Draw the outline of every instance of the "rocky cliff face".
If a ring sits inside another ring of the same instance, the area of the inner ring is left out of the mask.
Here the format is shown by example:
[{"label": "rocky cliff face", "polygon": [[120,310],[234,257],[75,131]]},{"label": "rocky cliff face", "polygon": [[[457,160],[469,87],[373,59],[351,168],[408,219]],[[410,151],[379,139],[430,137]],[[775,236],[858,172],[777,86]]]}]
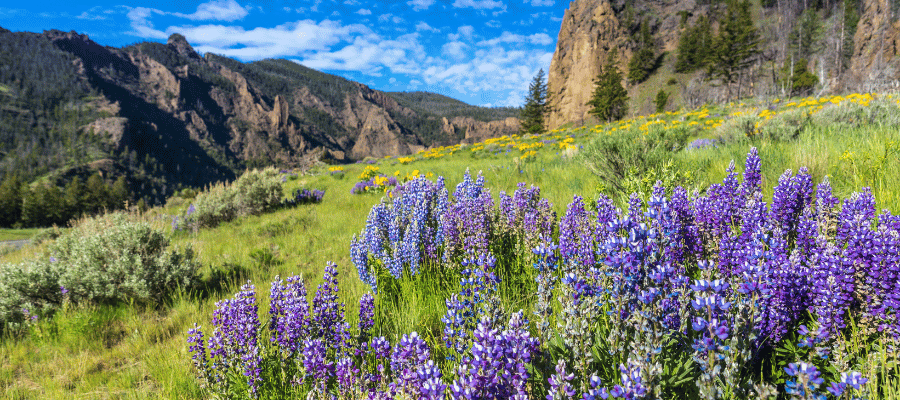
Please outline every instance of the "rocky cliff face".
[{"label": "rocky cliff face", "polygon": [[[648,94],[653,95],[660,89],[677,92],[673,98],[682,104],[688,103],[688,90],[691,96],[712,101],[721,97],[720,88],[702,84],[705,78],[701,72],[693,74],[671,74],[683,23],[692,24],[701,14],[714,15],[724,11],[695,0],[630,1],[620,0],[577,0],[571,2],[563,18],[556,48],[548,75],[548,90],[554,110],[548,119],[551,128],[568,123],[581,124],[590,117],[586,104],[593,92],[593,81],[611,49],[617,48],[622,72],[637,45],[633,38],[642,20],[650,24],[658,53],[668,52],[658,72],[678,79],[677,87],[664,87],[665,80],[650,80],[640,85],[626,86],[632,99],[630,109],[646,113],[649,101]],[[897,87],[900,80],[900,60],[897,56],[900,45],[900,21],[891,8],[892,0],[861,0],[860,18],[857,30],[851,35],[855,44],[849,70],[838,71],[835,51],[837,44],[832,38],[840,20],[835,8],[820,11],[823,37],[819,39],[819,50],[810,57],[810,69],[822,78],[824,92],[888,90]],[[754,14],[766,17],[755,22],[763,38],[761,51],[780,68],[787,54],[789,35],[779,28],[795,26],[799,12],[785,18],[776,8],[764,9],[757,2],[753,2]],[[754,78],[744,95],[779,95],[771,78],[771,67],[761,63],[749,69]],[[802,2],[786,0],[787,8],[796,10]]]},{"label": "rocky cliff face", "polygon": [[[103,98],[94,105],[110,114],[87,125],[84,129],[105,135],[120,148],[143,149],[175,170],[196,169],[192,162],[201,161],[209,164],[215,177],[228,179],[227,160],[233,160],[232,165],[244,162],[279,163],[285,165],[296,165],[308,157],[326,155],[339,160],[409,154],[432,145],[432,135],[427,139],[413,127],[405,125],[423,118],[433,118],[403,107],[391,96],[358,83],[347,85],[341,99],[324,97],[295,76],[287,92],[277,92],[259,87],[259,76],[251,78],[234,69],[237,62],[223,63],[221,58],[199,56],[181,34],[172,34],[164,48],[133,46],[121,49],[100,46],[84,35],[53,30],[42,34],[58,47],[77,56],[74,68],[101,93]],[[478,121],[470,118],[457,124],[465,124],[466,140],[517,133],[517,121]],[[176,160],[155,146],[171,149],[189,150],[183,160]],[[453,137],[457,130],[453,128],[448,131],[448,138]]]}]

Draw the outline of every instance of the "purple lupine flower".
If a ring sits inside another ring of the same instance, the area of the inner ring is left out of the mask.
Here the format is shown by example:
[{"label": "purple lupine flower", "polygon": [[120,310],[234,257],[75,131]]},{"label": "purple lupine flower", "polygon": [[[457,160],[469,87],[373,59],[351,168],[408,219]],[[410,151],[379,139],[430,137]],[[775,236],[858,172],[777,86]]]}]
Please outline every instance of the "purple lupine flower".
[{"label": "purple lupine flower", "polygon": [[433,363],[429,349],[425,341],[420,338],[417,332],[402,335],[401,341],[395,347],[390,359],[390,367],[395,379],[391,384],[393,390],[401,391],[413,396],[421,396],[423,385],[427,380],[433,382],[431,374],[420,374],[421,370],[426,369],[433,373]]},{"label": "purple lupine flower", "polygon": [[353,390],[357,385],[358,377],[361,371],[355,365],[352,358],[348,357],[344,357],[337,361],[335,365],[335,376],[339,393],[345,396]]},{"label": "purple lupine flower", "polygon": [[570,373],[567,373],[565,360],[560,357],[555,368],[555,373],[551,375],[548,379],[550,386],[550,392],[545,399],[550,400],[572,399],[576,392],[570,383],[574,378],[574,374]]},{"label": "purple lupine flower", "polygon": [[457,187],[454,193],[455,201],[450,204],[441,221],[445,241],[444,262],[464,255],[466,251],[483,252],[489,250],[493,229],[493,200],[489,191],[483,187],[484,177],[479,173],[477,180],[473,182],[471,176],[467,170],[462,181]]},{"label": "purple lupine flower", "polygon": [[209,384],[211,385],[209,367],[209,361],[207,355],[206,348],[204,345],[203,334],[200,326],[195,323],[192,328],[188,331],[188,336],[187,341],[189,345],[188,349],[191,356],[192,362],[199,373],[200,377]]},{"label": "purple lupine flower", "polygon": [[814,395],[818,387],[824,383],[824,379],[821,378],[821,374],[814,365],[805,362],[791,363],[786,367],[784,367],[785,372],[790,376],[797,380],[789,380],[785,382],[785,390],[787,394],[799,397],[805,397]]},{"label": "purple lupine flower", "polygon": [[375,278],[376,272],[369,269],[369,258],[376,260],[395,278],[400,279],[406,267],[413,274],[417,273],[419,265],[425,256],[433,259],[444,242],[440,221],[447,208],[447,192],[441,177],[434,183],[420,176],[391,190],[391,201],[378,204],[370,211],[365,228],[352,244],[352,256],[361,278],[376,291]]},{"label": "purple lupine flower", "polygon": [[338,273],[335,265],[329,262],[326,266],[322,284],[318,286],[312,303],[311,328],[311,336],[315,338],[321,338],[329,348],[335,348],[342,344],[342,336],[344,316],[344,304],[338,301],[338,284],[337,277]]},{"label": "purple lupine flower", "polygon": [[747,155],[745,162],[745,167],[743,175],[743,181],[740,188],[741,194],[744,199],[748,199],[752,197],[757,193],[761,194],[762,186],[761,161],[756,147],[752,147]]},{"label": "purple lupine flower", "polygon": [[257,341],[258,337],[259,324],[255,294],[255,287],[249,282],[241,287],[241,291],[232,299],[223,300],[216,303],[217,308],[213,314],[212,322],[214,329],[208,343],[212,368],[218,370],[213,373],[219,378],[226,373],[220,369],[234,368],[240,366],[244,376],[246,376],[251,396],[256,398],[260,376],[260,369],[261,357]]},{"label": "purple lupine flower", "polygon": [[[492,256],[483,254],[477,256],[471,254],[461,262],[464,267],[460,284],[461,288],[460,292],[451,294],[450,298],[446,300],[447,313],[441,320],[445,323],[444,340],[448,347],[457,354],[463,354],[468,350],[472,339],[472,333],[476,328],[480,317],[485,316],[492,317],[497,300],[493,298],[497,290],[499,280],[493,270],[496,261]],[[449,358],[454,359],[454,355],[450,353]]]},{"label": "purple lupine flower", "polygon": [[499,228],[508,230],[524,240],[525,248],[531,248],[539,243],[542,237],[552,235],[554,225],[556,221],[556,215],[549,201],[540,197],[540,189],[534,185],[526,189],[525,183],[519,183],[512,197],[508,196],[505,192],[500,192],[499,211],[500,222]]},{"label": "purple lupine flower", "polygon": [[374,298],[371,294],[367,293],[360,298],[359,319],[358,327],[361,336],[367,337],[374,325],[374,319],[375,311]]},{"label": "purple lupine flower", "polygon": [[576,195],[568,206],[566,213],[560,222],[559,232],[559,249],[560,253],[565,263],[577,263],[583,266],[589,267],[595,265],[595,252],[593,239],[595,236],[596,227],[586,211],[581,197]]},{"label": "purple lupine flower", "polygon": [[527,323],[521,311],[513,314],[509,322],[508,329],[501,332],[498,328],[490,328],[491,322],[489,318],[482,318],[473,334],[472,346],[457,368],[457,375],[452,384],[450,394],[452,399],[473,398],[479,399],[498,398],[527,398],[526,384],[529,376],[525,365],[531,361],[532,354],[537,350],[538,342],[535,338],[531,338],[527,328]]},{"label": "purple lupine flower", "polygon": [[692,150],[697,150],[707,148],[717,148],[717,140],[706,138],[702,138],[700,139],[696,139],[687,145],[685,149]]},{"label": "purple lupine flower", "polygon": [[315,382],[315,386],[322,388],[326,385],[328,379],[334,375],[334,363],[328,361],[327,352],[327,348],[322,338],[315,339],[306,339],[303,344],[302,361],[308,378]]},{"label": "purple lupine flower", "polygon": [[310,333],[309,320],[309,306],[307,302],[307,291],[301,276],[292,276],[283,281],[277,276],[271,285],[270,296],[270,320],[269,327],[272,332],[271,342],[276,342],[286,357],[293,357],[297,352],[301,343]]}]

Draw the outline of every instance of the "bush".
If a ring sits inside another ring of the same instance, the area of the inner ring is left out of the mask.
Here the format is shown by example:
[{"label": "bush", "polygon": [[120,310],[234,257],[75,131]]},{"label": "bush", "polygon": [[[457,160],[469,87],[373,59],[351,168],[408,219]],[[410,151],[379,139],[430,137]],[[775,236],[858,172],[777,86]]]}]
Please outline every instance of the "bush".
[{"label": "bush", "polygon": [[662,174],[660,170],[673,153],[682,150],[687,143],[688,131],[684,128],[666,128],[652,127],[646,133],[638,129],[620,131],[613,134],[601,134],[585,147],[582,156],[588,168],[599,176],[604,187],[612,189],[618,193],[626,196],[630,194],[625,184],[626,178],[636,171],[642,174],[654,170]]},{"label": "bush", "polygon": [[820,126],[831,126],[837,129],[855,128],[865,126],[900,126],[900,113],[896,112],[897,106],[892,100],[881,98],[874,98],[870,95],[860,95],[858,102],[844,101],[839,105],[824,108],[813,115],[812,122]]},{"label": "bush", "polygon": [[272,168],[261,170],[252,170],[245,173],[230,185],[221,184],[211,187],[207,191],[197,195],[193,204],[193,209],[184,216],[185,222],[189,225],[197,227],[212,227],[224,222],[230,221],[242,215],[256,215],[280,205],[283,194],[282,179],[279,179],[278,172]]},{"label": "bush", "polygon": [[64,287],[71,302],[108,304],[129,303],[157,305],[176,289],[194,284],[199,265],[193,259],[193,250],[176,251],[169,248],[169,241],[162,232],[143,222],[130,221],[125,214],[113,214],[100,218],[86,220],[76,227],[62,234],[39,259],[0,266],[0,324],[8,326],[22,320],[26,308],[31,315],[45,315],[53,312],[62,302]]}]

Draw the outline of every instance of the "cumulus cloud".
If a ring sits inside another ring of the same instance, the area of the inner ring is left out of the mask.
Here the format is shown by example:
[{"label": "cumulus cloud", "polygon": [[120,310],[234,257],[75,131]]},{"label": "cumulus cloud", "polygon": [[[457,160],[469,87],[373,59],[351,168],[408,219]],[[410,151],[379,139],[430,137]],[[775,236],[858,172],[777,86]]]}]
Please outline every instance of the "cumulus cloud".
[{"label": "cumulus cloud", "polygon": [[[173,33],[182,33],[200,53],[214,53],[249,61],[267,58],[286,58],[314,69],[329,71],[346,71],[370,77],[385,76],[381,83],[399,89],[432,91],[482,104],[512,106],[521,105],[529,83],[539,68],[547,69],[553,54],[542,48],[556,41],[545,33],[517,32],[507,25],[511,30],[485,37],[485,33],[505,25],[489,16],[485,28],[475,24],[439,29],[422,20],[409,22],[394,14],[380,14],[372,2],[361,2],[368,8],[360,9],[359,0],[332,0],[338,7],[346,17],[362,20],[358,15],[377,15],[381,24],[349,24],[324,15],[336,10],[331,7],[315,19],[291,21],[276,26],[244,27],[237,24],[211,23],[200,25],[179,24],[157,28],[153,25],[154,17],[165,15],[187,18],[236,18],[241,13],[229,5],[237,2],[217,0],[200,6],[194,14],[178,14],[145,7],[125,8],[134,34],[144,38],[164,40]],[[456,0],[453,6],[480,9],[506,9],[501,1]],[[407,3],[412,7],[430,7],[436,3],[432,0],[412,0]],[[443,31],[450,32],[445,39],[428,34],[425,42],[421,34]],[[321,2],[324,7],[327,2],[312,0],[304,5],[313,8]],[[406,34],[394,32],[395,27],[405,28]],[[286,12],[299,11],[292,8],[284,8]],[[355,74],[361,82],[368,79]],[[226,8],[234,10],[232,14],[225,13]]]},{"label": "cumulus cloud", "polygon": [[343,41],[351,40],[355,37],[363,37],[375,34],[368,27],[358,24],[345,26],[336,21],[326,20],[317,23],[311,19],[283,24],[272,28],[256,28],[249,30],[236,26],[213,25],[172,27],[167,28],[166,32],[170,34],[177,32],[183,34],[198,51],[215,53],[247,60],[276,57],[293,56],[310,52],[328,51],[330,47]]},{"label": "cumulus cloud", "polygon": [[524,2],[533,6],[550,6],[554,5],[554,0],[525,0]]},{"label": "cumulus cloud", "polygon": [[539,45],[547,45],[553,43],[553,39],[548,35],[544,33],[540,33],[531,35],[524,35],[514,34],[505,30],[501,35],[502,36],[492,39],[478,42],[477,45],[482,46],[496,46],[502,43],[529,43]]},{"label": "cumulus cloud", "polygon": [[421,70],[420,60],[426,59],[425,49],[418,41],[418,33],[410,33],[394,39],[386,39],[376,35],[354,38],[352,43],[336,51],[326,52],[317,52],[299,61],[304,65],[316,69],[323,69],[353,71],[358,71],[368,75],[381,76],[381,70],[386,67],[391,73],[408,74],[416,74]]},{"label": "cumulus cloud", "polygon": [[226,0],[218,1],[214,0],[209,2],[200,4],[195,12],[191,14],[175,13],[170,13],[172,15],[193,20],[208,20],[233,21],[241,19],[247,15],[249,7],[246,8],[241,6],[234,0]]},{"label": "cumulus cloud", "polygon": [[407,5],[412,6],[414,11],[420,11],[428,9],[432,5],[434,4],[435,0],[411,0],[407,1]]},{"label": "cumulus cloud", "polygon": [[489,9],[498,8],[506,8],[502,1],[490,0],[455,0],[452,7],[459,8]]},{"label": "cumulus cloud", "polygon": [[439,32],[439,30],[435,28],[432,27],[428,24],[423,21],[422,21],[418,23],[417,23],[415,27],[417,31],[424,31]]},{"label": "cumulus cloud", "polygon": [[470,47],[462,42],[456,41],[452,41],[447,43],[442,46],[442,54],[453,58],[459,60],[465,59],[467,57],[466,50]]},{"label": "cumulus cloud", "polygon": [[169,36],[159,30],[155,29],[149,18],[154,14],[166,14],[158,10],[141,7],[133,8],[126,14],[130,22],[130,26],[134,30],[128,33],[144,38],[165,39]]}]

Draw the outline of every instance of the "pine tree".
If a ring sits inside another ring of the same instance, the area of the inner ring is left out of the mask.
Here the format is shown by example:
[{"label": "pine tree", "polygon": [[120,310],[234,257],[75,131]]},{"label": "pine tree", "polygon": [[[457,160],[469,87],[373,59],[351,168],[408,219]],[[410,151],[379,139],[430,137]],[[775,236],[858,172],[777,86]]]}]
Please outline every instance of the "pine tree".
[{"label": "pine tree", "polygon": [[110,209],[122,209],[125,207],[124,203],[130,200],[130,193],[124,176],[119,176],[113,185],[111,189],[111,204]]},{"label": "pine tree", "polygon": [[66,185],[64,199],[64,205],[67,216],[76,217],[82,214],[86,208],[86,190],[79,177],[76,176]]},{"label": "pine tree", "polygon": [[22,184],[19,180],[18,176],[14,175],[8,175],[0,185],[0,227],[12,227],[21,220],[22,199],[23,195],[22,190]]},{"label": "pine tree", "polygon": [[646,80],[652,72],[655,67],[656,60],[655,47],[652,35],[650,32],[649,24],[645,22],[641,22],[641,30],[638,47],[628,64],[628,78],[629,82],[636,84],[640,83]]},{"label": "pine tree", "polygon": [[84,211],[88,213],[93,214],[100,212],[105,208],[109,208],[110,193],[108,185],[104,181],[102,177],[98,174],[94,174],[87,180],[85,194]]},{"label": "pine tree", "polygon": [[752,64],[755,57],[759,52],[760,37],[752,19],[749,0],[738,1],[734,0],[728,0],[726,16],[720,23],[719,33],[714,42],[711,62],[708,67],[710,75],[721,79],[723,84],[728,87],[728,97],[731,97],[731,84],[739,82],[740,74]]},{"label": "pine tree", "polygon": [[613,47],[608,56],[607,63],[601,67],[601,71],[594,81],[595,88],[591,98],[587,105],[591,106],[589,113],[607,122],[620,119],[626,115],[628,111],[628,104],[629,98],[626,90],[622,85],[622,75],[617,66],[617,50]]},{"label": "pine tree", "polygon": [[808,64],[807,60],[801,58],[794,63],[793,72],[790,76],[791,92],[791,96],[799,95],[800,96],[808,95],[815,87],[818,84],[819,78],[808,70]]},{"label": "pine tree", "polygon": [[656,113],[660,113],[664,112],[669,100],[670,94],[663,90],[659,90],[654,100],[656,108]]},{"label": "pine tree", "polygon": [[791,49],[795,52],[798,58],[807,59],[811,54],[821,50],[822,47],[819,42],[821,34],[820,18],[817,12],[814,8],[808,8],[801,14],[795,30],[791,33],[790,38]]},{"label": "pine tree", "polygon": [[705,15],[701,15],[695,24],[685,29],[680,36],[675,67],[675,72],[692,72],[698,69],[706,66],[710,58],[710,54],[713,40],[712,31],[709,19]]},{"label": "pine tree", "polygon": [[525,103],[520,114],[520,118],[522,122],[522,133],[539,134],[544,132],[544,117],[547,112],[547,86],[544,80],[544,72],[541,68],[538,73],[534,78],[529,88],[529,92],[526,98]]}]

